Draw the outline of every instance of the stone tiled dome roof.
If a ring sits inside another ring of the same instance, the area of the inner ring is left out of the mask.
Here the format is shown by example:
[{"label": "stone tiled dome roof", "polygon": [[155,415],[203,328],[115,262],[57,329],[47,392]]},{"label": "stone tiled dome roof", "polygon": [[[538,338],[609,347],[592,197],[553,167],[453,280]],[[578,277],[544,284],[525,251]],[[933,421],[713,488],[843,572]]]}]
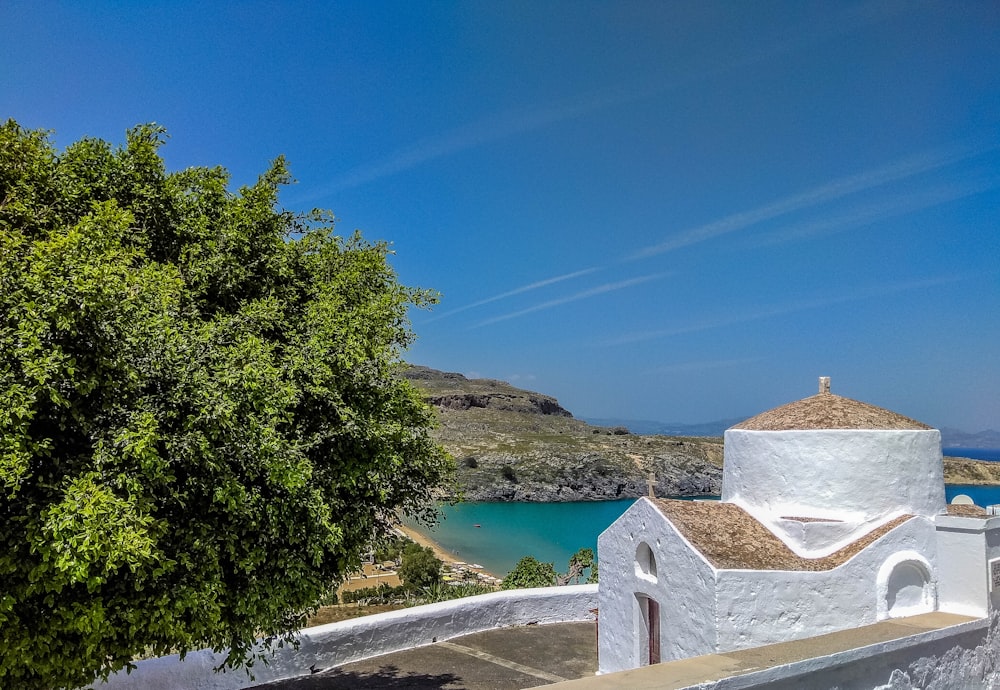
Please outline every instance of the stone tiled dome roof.
[{"label": "stone tiled dome roof", "polygon": [[766,411],[732,427],[732,429],[769,431],[779,430],[859,429],[878,430],[926,430],[932,427],[894,412],[870,404],[825,392]]}]

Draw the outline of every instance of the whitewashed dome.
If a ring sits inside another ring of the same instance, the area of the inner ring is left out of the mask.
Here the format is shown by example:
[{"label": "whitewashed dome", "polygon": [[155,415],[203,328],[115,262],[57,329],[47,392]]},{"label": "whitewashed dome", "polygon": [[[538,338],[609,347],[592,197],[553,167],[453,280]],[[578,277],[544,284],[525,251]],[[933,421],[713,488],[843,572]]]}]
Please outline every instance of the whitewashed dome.
[{"label": "whitewashed dome", "polygon": [[725,434],[722,500],[741,504],[753,512],[771,514],[774,518],[804,516],[867,522],[902,513],[933,516],[946,510],[939,431],[925,424],[873,405],[829,393],[829,378],[821,380],[819,394],[765,412],[732,427]]}]

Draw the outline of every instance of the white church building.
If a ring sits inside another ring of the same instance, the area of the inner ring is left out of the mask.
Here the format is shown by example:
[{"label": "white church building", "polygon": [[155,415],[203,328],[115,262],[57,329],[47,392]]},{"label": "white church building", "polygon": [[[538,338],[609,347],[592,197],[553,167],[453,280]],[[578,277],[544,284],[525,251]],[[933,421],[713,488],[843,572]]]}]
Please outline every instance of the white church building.
[{"label": "white church building", "polygon": [[861,626],[892,618],[940,610],[983,618],[1000,600],[992,592],[991,565],[1000,576],[1000,529],[987,529],[986,510],[975,506],[946,505],[939,431],[891,411],[829,393],[829,378],[820,378],[820,393],[760,414],[725,431],[722,501],[690,501],[641,498],[602,534],[598,542],[599,571],[599,673],[619,671],[654,663],[783,642]]}]

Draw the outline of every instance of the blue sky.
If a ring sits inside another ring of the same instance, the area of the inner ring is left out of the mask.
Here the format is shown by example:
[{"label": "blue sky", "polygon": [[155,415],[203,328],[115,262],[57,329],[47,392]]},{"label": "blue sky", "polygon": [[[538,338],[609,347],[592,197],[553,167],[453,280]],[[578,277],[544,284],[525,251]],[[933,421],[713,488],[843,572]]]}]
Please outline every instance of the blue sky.
[{"label": "blue sky", "polygon": [[418,339],[408,359],[444,370],[502,379],[556,396],[575,415],[692,422],[744,416],[815,393],[817,376],[832,376],[833,392],[894,409],[936,426],[1000,430],[1000,5],[994,2],[328,2],[57,2],[8,0],[0,4],[0,116],[52,131],[60,147],[86,135],[121,142],[129,126],[155,120],[172,136],[162,151],[169,166],[224,165],[237,185],[252,182],[278,154],[286,154],[297,181],[282,197],[287,209],[333,209],[343,235],[354,229],[394,244],[393,263],[404,283],[439,290],[442,302],[432,311],[411,314]]}]

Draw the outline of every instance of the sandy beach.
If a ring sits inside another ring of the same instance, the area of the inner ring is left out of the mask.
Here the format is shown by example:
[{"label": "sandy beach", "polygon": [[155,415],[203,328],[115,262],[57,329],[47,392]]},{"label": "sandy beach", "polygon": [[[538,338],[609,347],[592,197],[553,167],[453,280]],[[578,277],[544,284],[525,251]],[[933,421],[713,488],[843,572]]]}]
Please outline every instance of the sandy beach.
[{"label": "sandy beach", "polygon": [[[420,545],[430,547],[434,553],[436,557],[443,561],[446,565],[465,562],[460,557],[453,553],[446,550],[439,544],[413,528],[405,525],[398,525],[397,529],[402,532],[410,539]],[[497,578],[496,574],[490,572],[484,569],[475,569],[477,571]]]},{"label": "sandy beach", "polygon": [[[422,546],[430,547],[436,557],[445,564],[446,573],[457,564],[461,567],[467,568],[474,573],[481,573],[487,576],[496,577],[496,575],[482,568],[470,569],[471,564],[463,561],[457,555],[445,549],[438,543],[411,527],[399,524],[396,529],[409,539]],[[376,564],[364,564],[362,572],[348,578],[341,586],[339,591],[343,592],[378,586],[384,584],[391,586],[398,586],[400,581],[395,570],[384,570]]]}]

